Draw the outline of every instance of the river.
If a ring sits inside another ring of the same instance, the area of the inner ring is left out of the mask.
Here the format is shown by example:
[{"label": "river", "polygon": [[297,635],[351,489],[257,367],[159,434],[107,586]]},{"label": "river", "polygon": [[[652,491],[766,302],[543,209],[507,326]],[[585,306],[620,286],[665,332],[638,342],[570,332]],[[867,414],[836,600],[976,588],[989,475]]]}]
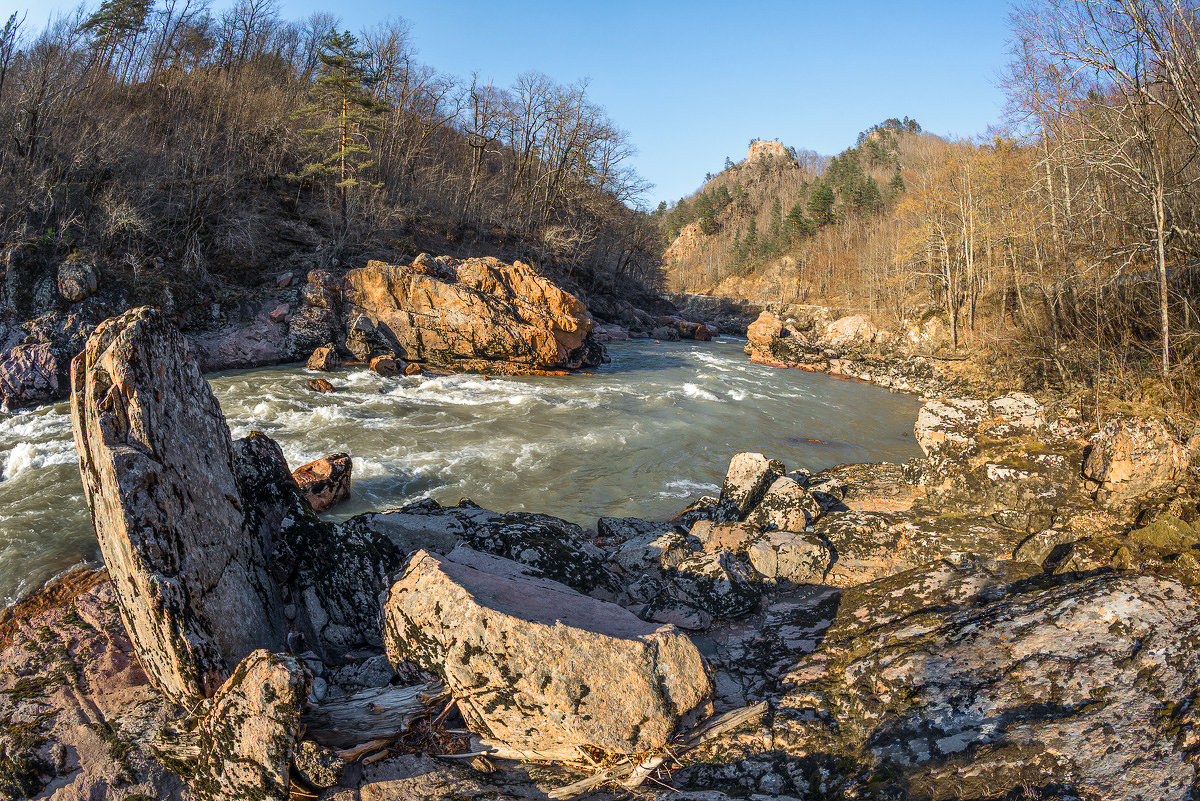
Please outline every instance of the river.
[{"label": "river", "polygon": [[[750,364],[742,352],[743,341],[723,338],[711,343],[612,343],[612,363],[589,375],[484,379],[475,375],[385,379],[362,369],[328,376],[339,392],[321,396],[304,385],[314,374],[297,365],[227,372],[209,376],[236,438],[258,429],[279,441],[292,467],[339,450],[354,456],[353,498],[327,515],[333,521],[366,511],[397,506],[429,496],[449,505],[466,496],[487,509],[541,511],[593,528],[598,516],[668,517],[697,495],[716,491],[732,454],[753,450],[814,471],[847,462],[902,461],[921,455],[911,435],[919,400],[859,382]],[[6,604],[70,565],[100,558],[83,499],[71,435],[68,403],[0,416],[0,604]]]}]

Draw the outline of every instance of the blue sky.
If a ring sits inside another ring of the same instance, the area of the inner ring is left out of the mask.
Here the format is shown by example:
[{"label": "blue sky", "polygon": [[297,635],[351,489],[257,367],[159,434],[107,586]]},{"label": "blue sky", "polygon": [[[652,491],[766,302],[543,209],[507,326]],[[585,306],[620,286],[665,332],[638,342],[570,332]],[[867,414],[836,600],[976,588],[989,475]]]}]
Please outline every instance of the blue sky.
[{"label": "blue sky", "polygon": [[[655,185],[645,198],[648,206],[695,191],[707,171],[719,172],[726,156],[741,160],[752,137],[781,139],[784,143],[833,155],[853,143],[858,132],[888,117],[912,116],[929,132],[974,137],[999,120],[1004,97],[996,82],[1005,62],[1008,0],[807,2],[765,0],[744,2],[613,0],[607,2],[428,0],[386,3],[369,0],[280,0],[283,17],[299,20],[315,10],[333,10],[352,31],[391,15],[409,19],[420,59],[444,72],[467,77],[473,72],[505,84],[525,70],[538,70],[565,84],[588,77],[591,95],[632,137],[639,150],[637,170]],[[31,8],[30,23],[43,20],[51,7],[43,0],[0,0],[0,16],[19,8]],[[231,0],[215,0],[218,9]]]}]

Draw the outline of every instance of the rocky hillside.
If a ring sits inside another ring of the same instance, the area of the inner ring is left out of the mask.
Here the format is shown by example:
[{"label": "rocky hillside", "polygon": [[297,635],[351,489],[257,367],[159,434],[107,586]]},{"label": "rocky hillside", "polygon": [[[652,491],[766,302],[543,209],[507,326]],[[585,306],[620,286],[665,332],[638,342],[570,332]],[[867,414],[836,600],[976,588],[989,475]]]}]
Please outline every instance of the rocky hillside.
[{"label": "rocky hillside", "polygon": [[806,302],[805,263],[821,246],[822,232],[835,221],[858,217],[865,220],[887,209],[903,189],[902,167],[915,139],[920,139],[920,128],[914,121],[890,120],[863,133],[857,145],[830,159],[786,146],[777,141],[753,140],[745,159],[708,178],[699,192],[655,213],[667,243],[664,258],[670,287],[677,292],[711,294],[763,303]]}]

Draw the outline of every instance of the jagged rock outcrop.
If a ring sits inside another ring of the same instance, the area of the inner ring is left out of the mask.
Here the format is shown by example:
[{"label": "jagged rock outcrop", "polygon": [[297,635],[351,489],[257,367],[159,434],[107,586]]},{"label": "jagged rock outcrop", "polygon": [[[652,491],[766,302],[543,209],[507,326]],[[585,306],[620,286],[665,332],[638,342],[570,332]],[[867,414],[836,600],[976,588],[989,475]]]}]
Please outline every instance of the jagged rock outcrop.
[{"label": "jagged rock outcrop", "polygon": [[1188,453],[1173,437],[1162,422],[1155,419],[1114,418],[1108,421],[1093,438],[1083,469],[1085,477],[1095,484],[1097,500],[1109,506],[1121,507],[1155,490],[1172,485],[1182,477],[1189,464]]},{"label": "jagged rock outcrop", "polygon": [[603,350],[590,336],[592,322],[581,302],[520,262],[509,265],[493,258],[435,261],[426,257],[409,266],[371,262],[365,267],[348,272],[346,279],[347,346],[362,361],[382,354],[459,369],[507,373],[523,373],[569,369],[600,364],[605,357]]},{"label": "jagged rock outcrop", "polygon": [[689,640],[673,628],[648,625],[618,606],[584,596],[559,583],[530,576],[519,563],[474,552],[468,565],[420,551],[413,556],[385,603],[385,643],[394,665],[409,659],[444,678],[471,728],[513,749],[569,754],[584,746],[615,754],[640,753],[665,746],[683,715],[707,700],[713,689],[698,651]]},{"label": "jagged rock outcrop", "polygon": [[732,521],[743,520],[750,511],[756,507],[776,480],[787,470],[781,462],[768,459],[760,453],[740,453],[733,457],[724,480],[716,512],[716,519],[720,521]]},{"label": "jagged rock outcrop", "polygon": [[1193,643],[1200,612],[1195,596],[1173,581],[1147,576],[1110,574],[1076,581],[1040,576],[1029,565],[970,562],[941,563],[841,592],[824,591],[801,599],[780,599],[748,637],[730,629],[716,645],[718,670],[730,670],[730,703],[769,696],[776,711],[768,726],[694,756],[694,765],[675,775],[688,788],[722,787],[804,797],[816,791],[848,797],[984,798],[1029,790],[1091,799],[1188,798],[1198,777],[1191,747],[1198,735],[1195,700],[1200,658]]},{"label": "jagged rock outcrop", "polygon": [[233,466],[233,444],[218,404],[181,335],[161,313],[143,307],[108,320],[98,328],[72,366],[72,421],[85,495],[125,622],[139,658],[155,686],[179,701],[207,696],[225,680],[231,667],[257,648],[282,649],[285,631],[278,591],[268,575],[266,546],[260,538],[244,536],[245,515]]},{"label": "jagged rock outcrop", "polygon": [[291,474],[314,512],[324,512],[348,499],[351,494],[352,472],[352,460],[349,454],[339,453],[320,458],[295,469]]}]

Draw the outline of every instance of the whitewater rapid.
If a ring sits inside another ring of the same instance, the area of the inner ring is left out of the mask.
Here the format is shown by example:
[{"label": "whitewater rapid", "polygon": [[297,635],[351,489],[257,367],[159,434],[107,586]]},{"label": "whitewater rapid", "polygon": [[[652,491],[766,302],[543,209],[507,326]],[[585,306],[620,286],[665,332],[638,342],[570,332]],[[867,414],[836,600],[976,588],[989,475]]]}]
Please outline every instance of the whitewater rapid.
[{"label": "whitewater rapid", "polygon": [[[332,452],[347,451],[354,459],[353,499],[326,516],[333,520],[430,497],[450,505],[464,496],[489,509],[545,512],[592,528],[600,515],[666,518],[697,495],[714,492],[733,453],[758,450],[789,465],[818,470],[845,462],[902,461],[920,455],[911,433],[919,401],[862,383],[749,364],[735,339],[708,343],[613,343],[612,363],[586,376],[489,378],[473,375],[384,379],[363,369],[326,375],[338,391],[320,395],[305,387],[314,374],[297,365],[214,374],[209,377],[236,439],[257,430],[277,439],[293,467]],[[67,403],[0,416],[0,603],[7,603],[67,566],[100,558],[81,494]]]}]

